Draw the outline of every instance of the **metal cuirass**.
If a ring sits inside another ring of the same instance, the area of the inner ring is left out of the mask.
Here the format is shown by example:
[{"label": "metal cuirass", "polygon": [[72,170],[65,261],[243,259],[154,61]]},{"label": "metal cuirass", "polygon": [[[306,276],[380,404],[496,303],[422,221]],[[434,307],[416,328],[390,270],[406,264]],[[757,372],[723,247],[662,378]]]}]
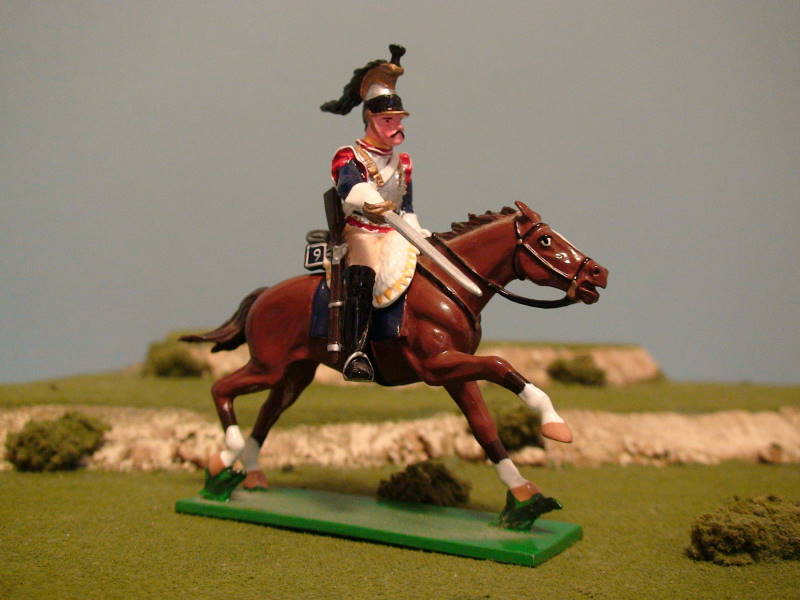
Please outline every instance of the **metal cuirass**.
[{"label": "metal cuirass", "polygon": [[402,203],[403,197],[406,191],[405,178],[403,165],[398,162],[393,174],[389,178],[382,187],[377,187],[378,194],[385,200],[393,202],[399,207]]}]

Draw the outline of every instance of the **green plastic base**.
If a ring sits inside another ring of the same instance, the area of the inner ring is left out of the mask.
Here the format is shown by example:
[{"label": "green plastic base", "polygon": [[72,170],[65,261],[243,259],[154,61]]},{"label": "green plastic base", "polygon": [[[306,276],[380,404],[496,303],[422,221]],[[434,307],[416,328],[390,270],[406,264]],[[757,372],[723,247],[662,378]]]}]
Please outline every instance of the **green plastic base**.
[{"label": "green plastic base", "polygon": [[373,498],[328,492],[286,488],[272,488],[266,492],[235,491],[228,502],[209,501],[200,497],[176,501],[176,512],[263,524],[352,538],[526,566],[536,566],[569,547],[582,538],[581,525],[539,519],[530,532],[509,531],[488,525],[496,517],[494,513],[418,504],[380,501]]}]

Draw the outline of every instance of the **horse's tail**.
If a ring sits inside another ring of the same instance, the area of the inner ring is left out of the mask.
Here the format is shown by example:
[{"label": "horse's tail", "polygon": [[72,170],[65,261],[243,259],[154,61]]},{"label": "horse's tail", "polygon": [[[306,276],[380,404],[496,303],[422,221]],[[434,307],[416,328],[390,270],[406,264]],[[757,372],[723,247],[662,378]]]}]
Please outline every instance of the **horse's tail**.
[{"label": "horse's tail", "polygon": [[203,334],[182,336],[179,340],[187,342],[211,342],[215,343],[210,352],[233,350],[246,342],[244,327],[247,315],[252,305],[258,297],[268,287],[263,287],[255,290],[243,299],[233,316],[215,330]]}]

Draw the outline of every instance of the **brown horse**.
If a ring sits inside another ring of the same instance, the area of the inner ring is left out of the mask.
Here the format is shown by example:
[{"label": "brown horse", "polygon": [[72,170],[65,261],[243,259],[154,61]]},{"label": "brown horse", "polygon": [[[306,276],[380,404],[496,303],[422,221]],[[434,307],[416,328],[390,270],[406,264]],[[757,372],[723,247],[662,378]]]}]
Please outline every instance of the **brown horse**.
[{"label": "brown horse", "polygon": [[[509,489],[504,526],[528,529],[538,515],[561,506],[555,500],[543,497],[535,485],[521,477],[498,437],[496,428],[477,385],[478,380],[488,380],[518,394],[529,407],[542,413],[542,435],[563,442],[571,441],[571,431],[554,410],[549,397],[499,356],[474,356],[481,337],[480,311],[496,293],[527,305],[550,308],[581,301],[587,304],[596,302],[607,281],[607,270],[580,252],[525,205],[517,201],[518,210],[506,208],[497,213],[490,212],[453,225],[452,231],[429,238],[479,285],[483,293],[479,298],[460,288],[443,271],[425,257],[420,258],[418,270],[409,286],[400,337],[370,343],[379,384],[392,386],[420,381],[445,388],[465,415],[475,437]],[[341,370],[342,364],[331,364],[325,340],[310,337],[312,299],[321,275],[308,275],[289,279],[273,287],[256,290],[243,301],[234,316],[216,330],[201,336],[187,336],[186,341],[216,342],[214,351],[232,349],[247,341],[252,359],[243,367],[213,384],[212,393],[226,436],[227,449],[211,457],[208,476],[213,488],[215,477],[238,483],[229,468],[238,457],[245,465],[244,489],[266,489],[268,480],[258,466],[258,453],[274,423],[310,383],[320,362]],[[238,395],[270,389],[249,438],[245,442],[238,428],[233,403]],[[563,301],[523,300],[503,288],[515,277],[567,292]]]}]

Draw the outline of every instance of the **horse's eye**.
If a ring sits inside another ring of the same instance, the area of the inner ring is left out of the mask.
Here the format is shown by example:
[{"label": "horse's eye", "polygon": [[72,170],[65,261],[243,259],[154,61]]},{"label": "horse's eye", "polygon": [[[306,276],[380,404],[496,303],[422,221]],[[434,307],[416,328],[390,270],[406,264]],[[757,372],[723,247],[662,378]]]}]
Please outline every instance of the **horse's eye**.
[{"label": "horse's eye", "polygon": [[539,244],[543,247],[550,247],[551,245],[552,240],[550,236],[548,235],[544,235],[539,238]]}]

